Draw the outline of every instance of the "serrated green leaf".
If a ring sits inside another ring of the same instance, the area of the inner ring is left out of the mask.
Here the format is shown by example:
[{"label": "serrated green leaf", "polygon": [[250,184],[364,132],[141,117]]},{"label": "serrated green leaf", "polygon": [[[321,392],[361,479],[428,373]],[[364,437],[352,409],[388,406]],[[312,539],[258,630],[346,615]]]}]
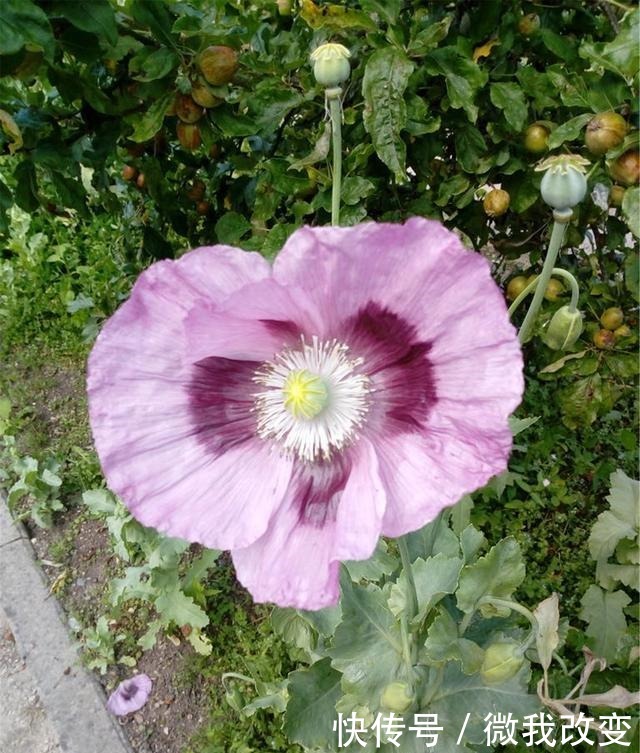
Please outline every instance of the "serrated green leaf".
[{"label": "serrated green leaf", "polygon": [[481,598],[491,596],[502,599],[509,597],[521,583],[525,574],[525,568],[520,548],[514,538],[510,537],[499,542],[485,555],[472,564],[464,567],[460,576],[459,586],[456,594],[458,607],[465,613],[472,612]]},{"label": "serrated green leaf", "polygon": [[611,663],[615,661],[621,639],[626,632],[627,625],[623,609],[631,603],[630,597],[622,591],[607,592],[596,585],[592,584],[581,600],[582,608],[579,617],[588,624],[586,634],[591,637],[591,646],[595,654]]},{"label": "serrated green leaf", "polygon": [[378,587],[371,585],[365,587],[352,584],[350,578],[343,574],[341,578],[342,592],[342,621],[335,631],[333,647],[329,651],[333,667],[344,674],[345,689],[359,697],[362,703],[375,702],[384,687],[399,676],[402,665],[402,643],[399,626],[388,608],[385,597]]},{"label": "serrated green leaf", "polygon": [[464,529],[460,535],[460,544],[464,558],[465,564],[470,564],[476,557],[478,552],[488,543],[483,533],[470,524]]},{"label": "serrated green leaf", "polygon": [[447,35],[453,19],[453,15],[449,15],[435,23],[429,23],[426,28],[422,29],[411,39],[407,48],[408,55],[412,57],[422,57],[437,46]]},{"label": "serrated green leaf", "polygon": [[223,214],[216,223],[215,228],[216,237],[220,243],[224,243],[232,245],[236,245],[245,234],[251,229],[251,225],[245,217],[237,212],[230,211]]},{"label": "serrated green leaf", "polygon": [[180,589],[176,588],[175,589],[161,593],[155,601],[155,606],[165,622],[171,621],[175,622],[178,626],[186,625],[202,628],[209,624],[209,619],[205,611],[196,604],[192,598],[187,596]]},{"label": "serrated green leaf", "polygon": [[289,699],[284,717],[284,731],[291,742],[298,743],[308,748],[324,748],[329,745],[330,750],[337,750],[337,737],[333,729],[333,723],[336,718],[335,705],[341,695],[341,674],[331,667],[331,660],[327,658],[315,663],[308,669],[297,670],[289,675]]},{"label": "serrated green leaf", "polygon": [[614,552],[617,545],[620,541],[626,538],[631,538],[637,534],[637,529],[618,517],[611,511],[605,511],[599,515],[591,531],[588,542],[591,555],[595,560],[606,559]]},{"label": "serrated green leaf", "polygon": [[[418,602],[418,613],[414,619],[414,624],[421,624],[425,619],[432,608],[446,595],[454,592],[458,582],[458,578],[464,561],[459,557],[453,558],[441,553],[426,560],[419,558],[413,562],[411,566]],[[392,586],[389,599],[389,607],[396,616],[406,609],[408,587],[408,574],[403,569],[396,583]]]},{"label": "serrated green leaf", "polygon": [[458,637],[458,626],[446,610],[441,610],[430,626],[424,648],[420,658],[430,664],[442,665],[449,661],[459,661],[464,674],[473,674],[479,671],[484,657],[484,650],[473,641]]},{"label": "serrated green leaf", "polygon": [[311,651],[315,648],[316,640],[316,636],[312,627],[306,618],[294,609],[286,608],[275,608],[271,616],[271,620],[274,631],[288,644],[302,649],[305,651]]},{"label": "serrated green leaf", "polygon": [[362,85],[362,91],[365,105],[363,119],[365,128],[370,135],[377,154],[382,161],[393,173],[397,182],[403,183],[407,180],[405,168],[406,146],[400,135],[407,122],[407,114],[404,93],[414,66],[402,51],[388,46],[374,52],[367,62]]},{"label": "serrated green leaf", "polygon": [[357,582],[361,580],[376,581],[386,574],[390,574],[398,565],[398,560],[388,553],[388,546],[384,540],[380,539],[373,554],[368,560],[348,561],[344,563],[353,581]]},{"label": "serrated green leaf", "polygon": [[516,131],[521,131],[527,121],[528,115],[528,110],[522,89],[518,84],[506,82],[504,83],[493,83],[490,87],[490,98],[492,103],[499,109],[503,111],[505,118],[511,127]]},{"label": "serrated green leaf", "polygon": [[573,118],[565,122],[553,130],[549,136],[549,141],[548,143],[549,149],[554,149],[561,145],[567,141],[573,141],[579,138],[584,127],[593,117],[593,113],[584,113]]},{"label": "serrated green leaf", "polygon": [[530,669],[527,661],[516,675],[505,683],[488,686],[484,685],[479,674],[468,676],[461,671],[456,663],[450,662],[446,667],[442,684],[424,712],[438,714],[438,723],[443,729],[439,736],[437,750],[442,751],[459,751],[461,747],[455,744],[460,731],[464,728],[464,742],[485,747],[486,741],[486,718],[488,714],[494,714],[498,711],[505,716],[511,713],[512,717],[521,720],[526,716],[538,712],[541,706],[536,696],[528,693],[528,684]]},{"label": "serrated green leaf", "polygon": [[590,41],[584,41],[578,50],[581,57],[621,76],[629,83],[636,79],[640,70],[640,47],[637,42],[640,34],[640,11],[635,10],[626,15],[620,25],[618,33],[615,39],[608,43],[594,43]]},{"label": "serrated green leaf", "polygon": [[455,557],[459,555],[460,549],[458,538],[448,525],[449,512],[442,512],[434,520],[418,530],[405,535],[405,537],[411,560],[412,562],[419,557],[425,560],[440,553],[450,557]]}]

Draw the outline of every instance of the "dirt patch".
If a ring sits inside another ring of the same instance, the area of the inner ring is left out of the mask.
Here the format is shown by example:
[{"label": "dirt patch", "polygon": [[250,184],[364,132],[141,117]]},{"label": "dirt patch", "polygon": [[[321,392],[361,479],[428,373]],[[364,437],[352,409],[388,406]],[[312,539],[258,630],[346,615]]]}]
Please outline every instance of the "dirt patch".
[{"label": "dirt patch", "polygon": [[[120,681],[138,672],[147,673],[155,685],[148,702],[140,711],[119,720],[135,753],[182,753],[195,733],[208,721],[211,706],[210,695],[212,681],[189,673],[188,683],[183,680],[185,664],[193,654],[192,648],[183,642],[176,646],[168,638],[160,636],[154,648],[140,655],[137,666],[133,668],[119,666],[103,675],[96,674],[107,696]],[[103,522],[88,517],[83,509],[77,508],[67,512],[59,518],[55,527],[47,530],[30,529],[31,540],[52,589],[68,615],[73,615],[85,626],[93,625],[101,614],[105,614],[109,582],[122,566],[111,549],[108,532]],[[129,632],[128,619],[133,616],[126,611],[113,629]]]}]

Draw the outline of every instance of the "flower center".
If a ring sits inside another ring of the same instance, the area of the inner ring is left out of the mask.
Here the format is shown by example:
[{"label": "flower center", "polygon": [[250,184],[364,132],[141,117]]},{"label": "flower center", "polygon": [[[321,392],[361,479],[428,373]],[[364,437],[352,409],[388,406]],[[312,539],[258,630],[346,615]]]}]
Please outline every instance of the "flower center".
[{"label": "flower center", "polygon": [[310,462],[320,459],[328,459],[334,451],[340,451],[352,441],[367,412],[370,392],[369,377],[357,371],[363,360],[348,358],[348,347],[336,341],[321,341],[314,336],[310,344],[302,338],[300,348],[284,350],[270,362],[265,363],[254,376],[254,381],[264,388],[255,395],[255,407],[258,419],[258,433],[262,438],[274,440],[288,453]]},{"label": "flower center", "polygon": [[305,370],[291,371],[287,378],[283,390],[285,398],[284,404],[294,417],[309,420],[315,418],[326,406],[328,402],[328,389],[322,378]]}]

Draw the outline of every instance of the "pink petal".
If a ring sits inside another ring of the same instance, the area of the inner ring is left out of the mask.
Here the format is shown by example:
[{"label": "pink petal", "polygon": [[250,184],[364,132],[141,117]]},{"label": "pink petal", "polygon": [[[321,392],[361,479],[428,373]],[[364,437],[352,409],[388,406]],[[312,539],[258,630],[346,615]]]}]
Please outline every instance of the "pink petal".
[{"label": "pink petal", "polygon": [[[290,463],[276,460],[259,441],[248,441],[253,435],[251,370],[244,370],[244,380],[228,380],[213,397],[219,398],[220,406],[205,406],[209,427],[198,421],[197,387],[199,376],[189,351],[184,326],[188,314],[210,304],[200,296],[207,295],[209,301],[221,301],[240,285],[253,282],[269,273],[268,265],[259,256],[223,246],[191,252],[176,262],[158,262],[141,275],[129,299],[104,326],[89,359],[88,389],[90,417],[95,443],[108,484],[144,524],[155,526],[167,533],[216,548],[244,547],[263,533],[273,508],[280,502],[289,479]],[[235,474],[230,467],[234,461],[256,469],[256,474]],[[220,443],[212,447],[211,434],[216,427],[220,429]],[[264,497],[257,512],[250,504],[261,491]],[[231,446],[228,457],[217,457]]]},{"label": "pink petal", "polygon": [[386,503],[384,491],[378,475],[376,455],[370,443],[363,439],[349,454],[349,460],[326,468],[321,477],[311,480],[308,473],[317,471],[301,465],[293,477],[283,504],[273,517],[265,534],[250,547],[232,551],[238,578],[257,602],[273,602],[279,605],[312,610],[336,603],[339,595],[338,579],[340,560],[369,558],[380,536],[380,526]]},{"label": "pink petal", "polygon": [[461,497],[480,488],[495,475],[505,470],[512,443],[511,433],[507,427],[486,431],[469,423],[455,423],[434,412],[430,418],[427,430],[423,433],[407,433],[390,438],[380,437],[375,442],[380,468],[380,475],[385,487],[388,501],[382,529],[384,536],[396,537],[417,529],[434,519],[441,510],[456,503]]},{"label": "pink petal", "polygon": [[147,701],[152,688],[152,680],[145,674],[138,674],[120,683],[116,689],[111,693],[107,702],[107,709],[114,714],[120,716],[135,712],[144,706]]}]

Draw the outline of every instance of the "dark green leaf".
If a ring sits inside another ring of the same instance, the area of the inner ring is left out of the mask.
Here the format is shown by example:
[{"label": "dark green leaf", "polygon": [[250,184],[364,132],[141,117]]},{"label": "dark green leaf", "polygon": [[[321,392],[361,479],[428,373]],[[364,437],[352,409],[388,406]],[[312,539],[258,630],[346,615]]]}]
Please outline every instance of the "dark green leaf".
[{"label": "dark green leaf", "polygon": [[31,48],[42,49],[48,61],[53,59],[54,39],[46,14],[30,0],[5,0],[2,4],[0,30],[0,50],[2,55],[8,55],[19,51],[23,46],[27,45]]},{"label": "dark green leaf", "polygon": [[565,37],[558,34],[548,28],[542,28],[540,34],[543,42],[548,49],[559,58],[569,63],[573,63],[577,58],[575,42],[569,40]]},{"label": "dark green leaf", "polygon": [[407,117],[404,93],[414,66],[404,53],[394,48],[383,48],[373,53],[367,63],[363,80],[362,89],[365,105],[363,116],[365,128],[370,135],[378,156],[393,173],[398,183],[403,183],[407,180],[405,167],[406,145],[399,134],[405,126]]},{"label": "dark green leaf", "polygon": [[640,256],[637,252],[629,251],[625,259],[624,266],[624,270],[625,288],[629,291],[636,301],[640,301]]},{"label": "dark green leaf", "polygon": [[516,83],[495,83],[490,85],[490,96],[491,102],[503,112],[508,123],[516,131],[521,131],[527,121],[528,110],[522,89]]},{"label": "dark green leaf", "polygon": [[487,154],[487,145],[481,133],[472,124],[464,124],[456,129],[455,141],[456,155],[457,160],[465,171],[471,173],[477,172],[482,165],[481,158]]},{"label": "dark green leaf", "polygon": [[245,217],[236,212],[231,211],[224,214],[217,222],[215,226],[215,231],[218,242],[234,245],[250,230],[251,226]]},{"label": "dark green leaf", "polygon": [[82,31],[89,32],[105,38],[109,45],[115,46],[118,40],[118,33],[114,10],[107,0],[90,0],[90,2],[77,2],[73,0],[58,0],[52,4],[50,11],[53,15],[61,15]]},{"label": "dark green leaf", "polygon": [[464,109],[469,120],[474,123],[478,116],[478,108],[474,103],[475,94],[487,83],[488,75],[475,63],[471,59],[464,56],[453,45],[433,51],[428,57],[425,64],[427,72],[433,75],[441,75],[445,77],[448,96],[452,107],[458,109]]},{"label": "dark green leaf", "polygon": [[175,96],[173,92],[169,91],[153,103],[144,113],[131,116],[125,119],[135,128],[130,140],[137,142],[144,142],[150,140],[160,129],[164,121],[165,114],[169,105]]},{"label": "dark green leaf", "polygon": [[636,187],[630,187],[625,191],[622,204],[622,212],[625,220],[630,230],[636,238],[640,238],[640,188]]},{"label": "dark green leaf", "polygon": [[583,128],[589,121],[593,117],[593,113],[585,113],[567,121],[552,131],[549,137],[549,149],[554,149],[566,142],[576,140],[581,134]]},{"label": "dark green leaf", "polygon": [[623,77],[630,83],[637,78],[640,70],[640,46],[637,41],[640,35],[640,11],[636,10],[626,15],[620,26],[619,33],[613,41],[605,44],[601,43],[584,42],[579,49],[580,56]]},{"label": "dark green leaf", "polygon": [[165,47],[158,49],[145,48],[129,61],[129,71],[132,77],[137,80],[147,82],[163,78],[175,68],[179,62],[179,56],[172,50]]},{"label": "dark green leaf", "polygon": [[447,35],[454,16],[447,16],[437,22],[430,24],[425,28],[419,31],[410,41],[407,50],[407,54],[411,57],[422,57],[437,46]]},{"label": "dark green leaf", "polygon": [[16,181],[15,196],[15,203],[22,209],[27,212],[33,212],[39,207],[38,191],[36,175],[34,164],[28,160],[24,160],[18,164],[14,172],[14,177]]},{"label": "dark green leaf", "polygon": [[175,47],[175,39],[171,32],[174,19],[173,18],[164,2],[156,2],[153,0],[132,0],[130,7],[130,11],[134,19],[140,23],[143,27],[148,27],[156,38],[168,46]]}]

